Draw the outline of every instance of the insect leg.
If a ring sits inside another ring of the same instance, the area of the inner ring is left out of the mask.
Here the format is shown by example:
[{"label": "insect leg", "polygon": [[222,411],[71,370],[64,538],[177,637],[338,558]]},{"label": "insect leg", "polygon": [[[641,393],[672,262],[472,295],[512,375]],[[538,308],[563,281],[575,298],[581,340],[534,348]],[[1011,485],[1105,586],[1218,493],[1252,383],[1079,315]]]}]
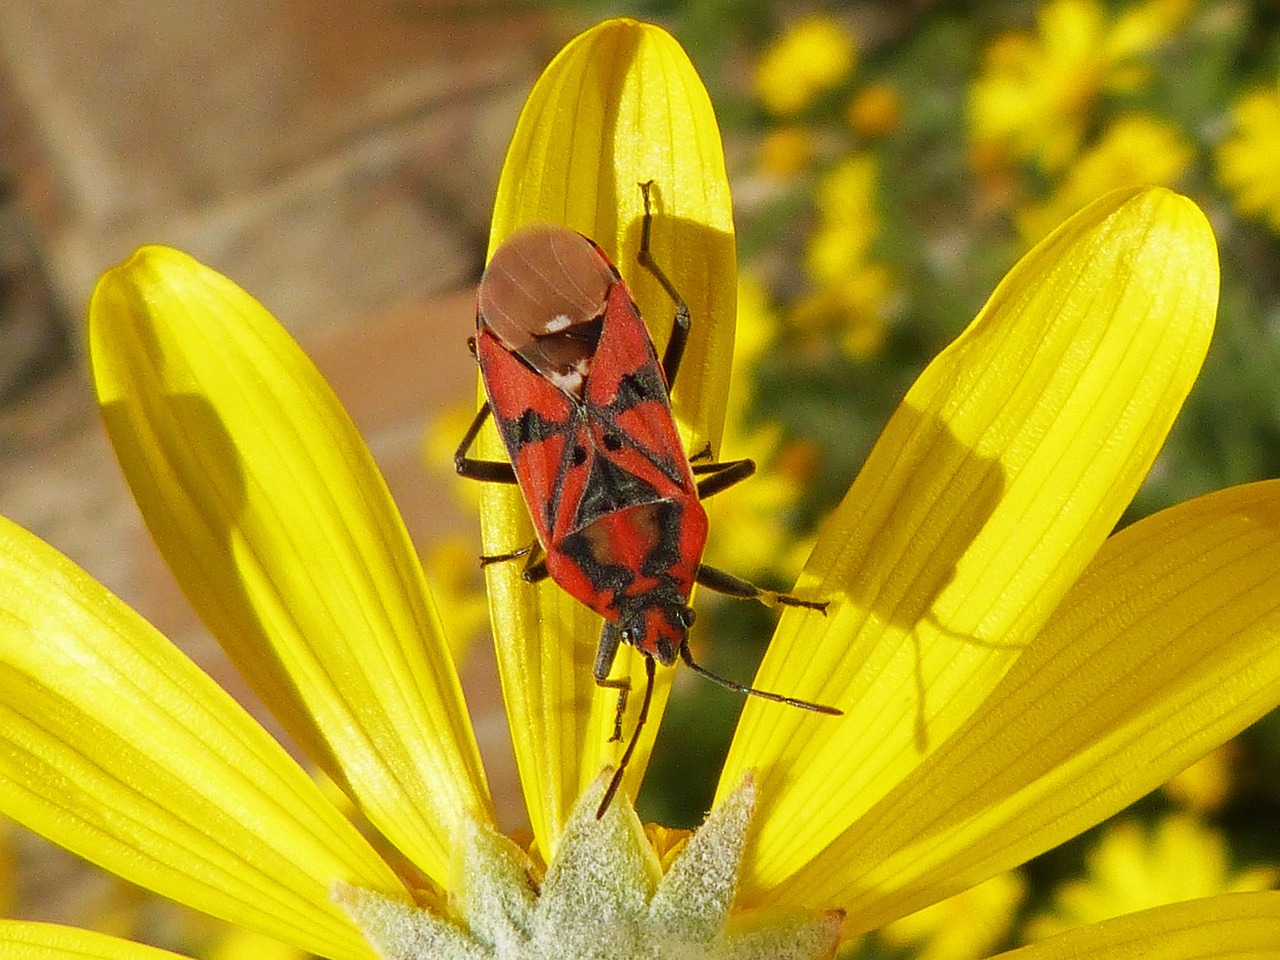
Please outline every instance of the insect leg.
[{"label": "insect leg", "polygon": [[637,258],[639,263],[655,277],[677,306],[671,334],[663,355],[662,366],[668,389],[672,389],[687,343],[691,325],[690,313],[686,303],[665,273],[655,262],[650,249],[650,236],[653,217],[650,196],[654,181],[650,180],[640,184],[644,202],[644,213],[640,247]]},{"label": "insect leg", "polygon": [[620,639],[616,626],[606,621],[602,630],[593,671],[593,678],[598,686],[618,690],[618,694],[613,733],[609,742],[622,740],[622,719],[630,690],[630,680],[626,677],[615,679],[609,679],[619,646]]},{"label": "insect leg", "polygon": [[511,464],[506,462],[472,459],[466,455],[491,412],[490,404],[486,401],[477,413],[465,434],[455,454],[455,467],[458,474],[466,478],[489,482],[513,484],[517,482],[514,470]]},{"label": "insect leg", "polygon": [[539,541],[535,539],[532,543],[513,551],[501,554],[491,555],[482,555],[479,564],[483,567],[524,557],[528,558],[522,573],[522,577],[526,582],[535,583],[540,581],[548,576],[545,560],[545,554]]},{"label": "insect leg", "polygon": [[511,560],[530,555],[538,544],[535,540],[534,542],[516,550],[501,554],[491,555],[482,555],[480,559],[480,564],[482,567]]},{"label": "insect leg", "polygon": [[748,458],[729,461],[712,461],[712,445],[708,441],[700,450],[688,457],[693,475],[713,474],[698,484],[697,490],[699,499],[703,499],[730,487],[754,474],[756,467],[754,461]]},{"label": "insect leg", "polygon": [[[701,449],[687,457],[692,465],[702,465],[703,460],[709,464],[712,460],[712,448],[711,444],[708,440]],[[694,466],[694,471],[698,473],[698,466]]]},{"label": "insect leg", "polygon": [[749,458],[731,461],[691,465],[693,474],[710,474],[696,484],[698,499],[704,499],[722,491],[753,475],[756,468],[755,462]]},{"label": "insect leg", "polygon": [[725,678],[708,670],[695,662],[686,642],[681,644],[679,651],[681,658],[687,666],[705,678],[743,694],[816,712],[836,716],[843,715],[843,711],[834,707],[753,688]]},{"label": "insect leg", "polygon": [[807,600],[787,594],[761,588],[747,581],[714,567],[703,564],[698,567],[696,582],[717,592],[737,598],[758,600],[767,605],[779,604],[816,610],[825,613],[830,601]]},{"label": "insect leg", "polygon": [[[651,701],[655,675],[655,661],[650,657],[645,657],[646,679],[646,686],[635,728],[617,768],[612,777],[596,813],[596,820],[602,818],[618,789],[623,775],[630,761],[638,741],[639,736],[646,721]],[[803,703],[797,701],[796,705]]]},{"label": "insect leg", "polygon": [[549,572],[545,555],[539,542],[532,545],[537,548],[532,553],[522,573],[522,579],[526,582],[531,584],[538,583],[548,578]]}]

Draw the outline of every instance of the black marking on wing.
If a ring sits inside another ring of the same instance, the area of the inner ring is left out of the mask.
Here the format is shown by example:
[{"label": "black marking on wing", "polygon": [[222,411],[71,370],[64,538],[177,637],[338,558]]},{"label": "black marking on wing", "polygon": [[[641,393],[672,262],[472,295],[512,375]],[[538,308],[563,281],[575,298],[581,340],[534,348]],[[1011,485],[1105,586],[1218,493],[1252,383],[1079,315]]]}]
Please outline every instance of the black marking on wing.
[{"label": "black marking on wing", "polygon": [[[628,412],[643,403],[652,402],[663,403],[669,411],[669,395],[659,369],[656,365],[647,365],[622,377],[619,382],[615,397],[606,405],[597,406],[591,411],[597,423],[607,424],[612,428],[618,415]],[[639,453],[674,484],[681,485],[685,479],[682,465],[670,458],[631,441],[625,432],[614,429],[607,429],[602,438],[607,450],[616,451],[625,445]]]},{"label": "black marking on wing", "polygon": [[594,459],[574,517],[573,527],[580,530],[601,517],[624,508],[652,502],[659,499],[658,491],[649,483],[614,463],[608,457],[598,456]]},{"label": "black marking on wing", "polygon": [[647,555],[641,565],[641,572],[647,576],[671,581],[670,571],[680,558],[681,524],[685,507],[673,500],[663,500],[656,505],[656,516],[659,535],[653,548]]},{"label": "black marking on wing", "polygon": [[530,406],[524,410],[518,418],[500,420],[499,425],[504,443],[513,456],[529,443],[539,443],[565,431],[568,425],[565,421],[548,420]]},{"label": "black marking on wing", "polygon": [[636,578],[635,572],[624,565],[604,560],[596,554],[589,534],[580,530],[566,537],[560,548],[586,576],[594,588],[602,593],[612,591],[615,597],[614,606],[619,609],[624,605],[636,606],[635,601],[643,599],[642,605],[677,606],[687,603],[687,596],[682,598],[669,571],[679,557],[679,529],[683,508],[672,500],[662,500],[655,503],[660,536],[641,564],[640,574],[659,582],[646,588],[644,594],[631,597],[627,595]]},{"label": "black marking on wing", "polygon": [[661,377],[657,365],[646,365],[623,376],[620,381],[615,399],[607,406],[610,410],[624,410],[646,401],[657,401],[670,403],[667,388]]},{"label": "black marking on wing", "polygon": [[635,573],[625,566],[617,563],[605,562],[597,557],[586,534],[582,532],[576,532],[564,538],[559,548],[562,553],[569,557],[588,579],[594,590],[604,593],[612,592],[615,597],[614,607],[616,607],[616,598],[624,595],[635,580]]}]

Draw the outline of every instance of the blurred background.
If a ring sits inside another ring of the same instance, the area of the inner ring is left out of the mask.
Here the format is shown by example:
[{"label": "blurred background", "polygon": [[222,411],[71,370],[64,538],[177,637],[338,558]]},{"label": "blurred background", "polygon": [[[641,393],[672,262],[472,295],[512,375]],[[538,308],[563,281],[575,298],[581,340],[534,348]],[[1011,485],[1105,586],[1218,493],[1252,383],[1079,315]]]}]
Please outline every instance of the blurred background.
[{"label": "blurred background", "polygon": [[[290,328],[329,378],[368,439],[406,516],[457,649],[503,826],[519,827],[522,807],[487,639],[472,496],[452,475],[451,454],[474,408],[475,371],[465,349],[497,175],[520,105],[541,68],[568,38],[605,16],[629,14],[664,24],[684,45],[705,79],[720,119],[734,189],[741,269],[735,387],[723,457],[755,456],[762,474],[717,498],[708,558],[767,585],[785,588],[801,565],[816,526],[844,493],[886,418],[921,367],[967,324],[1006,269],[1061,220],[1104,191],[1135,183],[1166,183],[1203,206],[1218,235],[1224,280],[1219,325],[1204,373],[1126,522],[1199,493],[1280,473],[1280,4],[1236,2],[1057,0],[1004,3],[522,3],[409,0],[0,1],[0,510],[71,556],[155,623],[270,724],[197,621],[149,542],[99,425],[79,346],[85,305],[97,275],[147,241],[180,246],[249,289]],[[859,945],[856,956],[975,957],[1076,924],[1175,898],[1276,885],[1280,847],[1280,719],[1272,716],[1115,820],[1060,849]],[[95,872],[20,830],[0,824],[0,901],[6,915],[89,925],[204,957],[288,953],[183,912]],[[703,814],[741,701],[685,673],[678,681],[639,804],[644,818],[691,827]],[[772,627],[769,611],[703,595],[698,658],[716,672],[749,679]]]}]

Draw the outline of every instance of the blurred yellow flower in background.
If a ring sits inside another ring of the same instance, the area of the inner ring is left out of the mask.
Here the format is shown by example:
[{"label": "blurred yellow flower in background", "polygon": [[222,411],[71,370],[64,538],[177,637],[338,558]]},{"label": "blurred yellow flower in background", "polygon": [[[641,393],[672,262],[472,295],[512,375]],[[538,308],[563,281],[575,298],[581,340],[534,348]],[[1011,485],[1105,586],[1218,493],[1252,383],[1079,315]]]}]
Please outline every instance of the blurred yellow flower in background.
[{"label": "blurred yellow flower in background", "polygon": [[1171,779],[1163,788],[1164,792],[1176,802],[1197,813],[1211,812],[1219,809],[1230,795],[1234,780],[1234,765],[1241,753],[1239,745],[1233,739],[1212,751]]},{"label": "blurred yellow flower in background", "polygon": [[1264,219],[1273,229],[1280,230],[1280,178],[1276,175],[1280,167],[1280,89],[1274,86],[1251,92],[1239,100],[1231,109],[1233,132],[1219,147],[1216,154],[1219,179],[1232,195],[1237,210],[1243,215]]},{"label": "blurred yellow flower in background", "polygon": [[895,284],[887,266],[871,258],[871,247],[882,227],[876,201],[880,165],[870,153],[859,153],[845,159],[824,174],[817,192],[818,219],[806,248],[806,271],[815,288],[792,307],[791,321],[807,338],[834,340],[845,353],[856,359],[864,359],[875,353],[883,341],[895,291]]},{"label": "blurred yellow flower in background", "polygon": [[867,137],[881,136],[894,130],[901,123],[903,107],[901,94],[894,84],[881,82],[870,84],[858,91],[850,101],[846,111],[846,118],[854,132]]},{"label": "blurred yellow flower in background", "polygon": [[1166,817],[1149,830],[1134,819],[1108,826],[1099,842],[1086,856],[1086,878],[1065,883],[1058,891],[1051,911],[1030,919],[1025,932],[1029,940],[1040,940],[1075,928],[1154,907],[1224,894],[1268,890],[1274,886],[1280,873],[1272,867],[1255,867],[1234,872],[1223,835],[1189,815],[1177,814]]},{"label": "blurred yellow flower in background", "polygon": [[1024,206],[1016,215],[1019,231],[1028,246],[1038,241],[1069,216],[1110,190],[1128,186],[1152,185],[1175,186],[1194,159],[1194,147],[1173,124],[1143,114],[1131,114],[1120,117],[1108,126],[1097,142],[1078,156],[1057,183],[1051,195],[1042,201]]},{"label": "blurred yellow flower in background", "polygon": [[828,15],[813,15],[799,21],[788,29],[764,51],[756,68],[756,93],[769,113],[782,116],[798,113],[808,106],[815,98],[837,86],[851,74],[856,62],[856,43],[853,35],[839,18]]},{"label": "blurred yellow flower in background", "polygon": [[[714,519],[706,551],[707,560],[753,579],[765,571],[794,569],[804,563],[804,542],[794,534],[790,520],[807,479],[779,467],[784,442],[777,425],[767,420],[751,424],[750,417],[755,400],[754,368],[777,334],[780,321],[760,280],[748,274],[740,274],[733,370],[727,404],[726,427],[720,450],[721,459],[751,458],[759,465],[756,475],[747,483],[739,484],[717,495],[708,505]],[[705,601],[710,591],[698,595]]]},{"label": "blurred yellow flower in background", "polygon": [[754,387],[751,371],[776,338],[781,324],[764,283],[751,272],[741,271],[738,280],[738,305],[733,358],[734,375],[730,385],[728,419],[741,418],[747,406],[754,397]]},{"label": "blurred yellow flower in background", "polygon": [[866,360],[877,352],[884,341],[887,328],[886,317],[895,287],[886,267],[876,263],[866,262],[852,265],[848,279],[821,288],[797,302],[790,313],[791,321],[801,334],[814,342],[834,342],[846,355],[855,360]]},{"label": "blurred yellow flower in background", "polygon": [[813,138],[809,131],[799,125],[786,125],[767,131],[763,136],[759,150],[759,166],[765,173],[782,178],[792,177],[808,168],[813,158]]},{"label": "blurred yellow flower in background", "polygon": [[448,486],[449,493],[461,507],[472,512],[478,509],[480,494],[478,485],[457,476],[454,460],[459,438],[464,435],[475,414],[472,405],[468,403],[454,403],[437,412],[431,419],[423,436],[421,452],[423,463],[432,474]]},{"label": "blurred yellow flower in background", "polygon": [[836,284],[846,279],[852,267],[865,259],[881,227],[877,207],[877,188],[880,168],[875,157],[868,153],[859,153],[845,159],[824,174],[817,192],[818,222],[808,244],[806,264],[808,274],[819,285]]},{"label": "blurred yellow flower in background", "polygon": [[1154,0],[1124,9],[1114,16],[1099,0],[1051,0],[1038,9],[1036,31],[1013,31],[997,37],[987,50],[982,73],[973,83],[970,100],[970,125],[975,148],[985,161],[1031,160],[1049,173],[1063,169],[1077,152],[1098,97],[1103,93],[1131,91],[1143,85],[1150,73],[1143,59],[1167,40],[1184,19],[1191,0]]},{"label": "blurred yellow flower in background", "polygon": [[879,933],[880,939],[890,946],[901,949],[911,948],[911,960],[974,960],[988,956],[1008,938],[1016,915],[1026,893],[1026,884],[1019,873],[1011,871],[999,874],[980,884],[952,897],[886,925]]}]

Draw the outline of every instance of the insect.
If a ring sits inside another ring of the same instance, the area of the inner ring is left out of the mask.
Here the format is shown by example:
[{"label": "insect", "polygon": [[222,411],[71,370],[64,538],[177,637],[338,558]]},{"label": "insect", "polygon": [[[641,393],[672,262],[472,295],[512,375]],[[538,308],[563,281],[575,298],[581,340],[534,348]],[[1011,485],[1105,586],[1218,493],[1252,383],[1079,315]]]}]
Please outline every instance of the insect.
[{"label": "insect", "polygon": [[[679,438],[669,398],[692,326],[688,307],[650,252],[652,181],[640,185],[645,200],[638,263],[658,281],[675,304],[673,331],[660,361],[631,292],[606,253],[590,239],[565,227],[538,223],[514,232],[495,252],[481,280],[477,298],[477,333],[469,343],[479,364],[487,397],[455,453],[458,474],[483,481],[519,484],[537,532],[537,542],[511,552],[482,558],[483,564],[526,558],[523,579],[534,583],[547,577],[605,619],[592,674],[597,685],[619,691],[612,739],[620,740],[630,681],[609,677],[620,643],[630,644],[644,655],[647,681],[635,728],[596,814],[602,816],[617,790],[649,711],[656,663],[671,667],[678,658],[697,673],[742,693],[830,715],[842,713],[835,708],[745,686],[707,671],[692,658],[687,639],[695,614],[688,601],[695,583],[732,596],[825,611],[827,602],[773,593],[701,562],[709,523],[700,501],[752,475],[753,460],[712,461],[709,447],[690,460]],[[491,414],[511,462],[472,459],[467,454]]]}]

